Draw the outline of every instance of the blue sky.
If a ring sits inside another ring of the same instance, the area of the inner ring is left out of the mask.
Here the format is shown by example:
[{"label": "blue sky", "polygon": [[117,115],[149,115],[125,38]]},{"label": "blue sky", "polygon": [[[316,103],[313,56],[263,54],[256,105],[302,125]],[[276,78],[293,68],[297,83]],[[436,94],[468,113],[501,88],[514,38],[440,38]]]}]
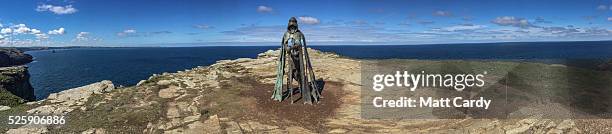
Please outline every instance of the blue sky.
[{"label": "blue sky", "polygon": [[139,1],[91,0],[81,1],[61,0],[57,1],[49,0],[34,1],[22,0],[0,1],[0,46],[189,46],[212,45],[277,45],[285,29],[288,19],[292,16],[297,17],[301,28],[310,44],[320,45],[349,44],[417,44],[528,41],[566,41],[589,40],[612,40],[612,0],[509,0],[505,1],[487,0],[413,0],[391,1],[382,0],[332,1],[277,1],[273,0],[253,1],[249,0],[241,1],[230,0],[220,1],[165,1],[145,0]]}]

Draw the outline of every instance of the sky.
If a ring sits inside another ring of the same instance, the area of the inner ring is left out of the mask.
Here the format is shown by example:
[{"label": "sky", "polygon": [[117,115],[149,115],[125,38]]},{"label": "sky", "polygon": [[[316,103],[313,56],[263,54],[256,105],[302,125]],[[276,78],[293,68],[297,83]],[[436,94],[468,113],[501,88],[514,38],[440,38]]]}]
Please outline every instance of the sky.
[{"label": "sky", "polygon": [[218,45],[276,45],[280,41],[290,17],[297,17],[300,28],[310,45],[322,45],[398,44],[431,44],[454,43],[504,42],[612,40],[612,0],[432,0],[340,0],[326,1],[310,0],[306,1],[256,0],[191,1],[187,0],[176,1],[172,0],[86,0],[82,1],[70,0],[2,0],[0,4],[0,46],[18,47],[33,46],[195,46]]}]

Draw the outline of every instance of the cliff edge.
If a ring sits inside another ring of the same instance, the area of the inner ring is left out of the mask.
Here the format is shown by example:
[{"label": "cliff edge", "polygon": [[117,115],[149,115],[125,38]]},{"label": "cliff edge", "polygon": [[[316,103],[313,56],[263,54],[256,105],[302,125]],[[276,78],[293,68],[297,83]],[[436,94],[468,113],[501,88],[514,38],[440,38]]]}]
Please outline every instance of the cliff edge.
[{"label": "cliff edge", "polygon": [[32,87],[29,81],[30,76],[26,66],[15,66],[13,67],[0,67],[0,98],[2,98],[0,101],[0,105],[9,106],[13,106],[29,101],[35,100],[34,92]]},{"label": "cliff edge", "polygon": [[14,48],[0,48],[0,106],[6,107],[10,107],[18,105],[28,101],[32,101],[36,99],[34,95],[34,91],[29,81],[30,75],[29,75],[27,66],[22,65],[33,61],[33,59],[31,55],[23,53],[23,52]]}]

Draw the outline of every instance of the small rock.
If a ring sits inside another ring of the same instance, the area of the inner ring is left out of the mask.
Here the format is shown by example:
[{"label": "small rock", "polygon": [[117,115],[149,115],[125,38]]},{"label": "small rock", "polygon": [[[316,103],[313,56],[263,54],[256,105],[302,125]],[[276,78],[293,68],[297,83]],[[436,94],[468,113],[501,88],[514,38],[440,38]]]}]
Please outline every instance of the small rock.
[{"label": "small rock", "polygon": [[340,128],[336,129],[334,129],[328,132],[329,133],[347,133],[348,131],[348,130]]},{"label": "small rock", "polygon": [[250,125],[247,124],[249,123],[239,123],[239,125],[243,132],[245,132],[249,133],[253,132],[253,130],[250,126]]},{"label": "small rock", "polygon": [[167,80],[161,80],[157,82],[157,85],[170,85],[171,83],[171,81]]},{"label": "small rock", "polygon": [[301,127],[295,126],[289,126],[291,127],[287,127],[285,130],[288,132],[286,133],[297,134],[309,134],[314,133],[309,130]]},{"label": "small rock", "polygon": [[7,106],[0,106],[0,111],[8,110],[12,107]]},{"label": "small rock", "polygon": [[160,96],[158,97],[165,98],[172,98],[178,96],[179,94],[177,93],[178,89],[178,88],[174,86],[170,86],[170,87],[163,89],[160,90],[158,94]]},{"label": "small rock", "polygon": [[104,134],[106,133],[105,129],[99,128],[92,128],[90,129],[89,129],[85,131],[84,131],[80,134]]},{"label": "small rock", "polygon": [[183,122],[187,123],[190,122],[197,121],[200,117],[200,115],[194,115],[192,116],[188,116],[183,119]]},{"label": "small rock", "polygon": [[136,85],[136,86],[140,86],[146,82],[146,80],[143,80],[139,81]]},{"label": "small rock", "polygon": [[207,126],[203,129],[202,133],[221,133],[221,127],[219,123],[219,120],[217,115],[212,115],[214,116],[210,116],[208,120],[204,121],[203,126]]}]

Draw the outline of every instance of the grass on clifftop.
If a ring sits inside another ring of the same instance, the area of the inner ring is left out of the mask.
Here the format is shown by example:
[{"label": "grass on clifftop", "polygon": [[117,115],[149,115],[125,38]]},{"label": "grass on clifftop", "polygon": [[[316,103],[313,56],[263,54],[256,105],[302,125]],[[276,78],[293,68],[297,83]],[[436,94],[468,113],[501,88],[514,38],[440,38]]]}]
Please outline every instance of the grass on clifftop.
[{"label": "grass on clifftop", "polygon": [[25,101],[21,98],[13,94],[5,89],[1,87],[0,88],[0,98],[3,98],[1,99],[0,100],[0,105],[5,106],[13,107],[24,103]]}]

